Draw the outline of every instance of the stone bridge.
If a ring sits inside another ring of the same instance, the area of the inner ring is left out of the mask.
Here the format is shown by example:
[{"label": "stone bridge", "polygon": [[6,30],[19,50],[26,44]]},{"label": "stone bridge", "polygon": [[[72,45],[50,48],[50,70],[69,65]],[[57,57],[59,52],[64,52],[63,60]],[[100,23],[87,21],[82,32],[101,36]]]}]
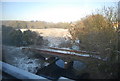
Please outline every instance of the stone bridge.
[{"label": "stone bridge", "polygon": [[51,62],[53,62],[59,59],[63,60],[64,62],[64,69],[66,69],[72,66],[73,66],[74,60],[83,59],[89,59],[87,58],[91,59],[95,59],[100,60],[102,59],[97,55],[100,53],[94,52],[88,52],[84,51],[70,50],[66,49],[56,48],[49,47],[47,48],[42,49],[38,48],[22,48],[23,51],[28,50],[26,51],[31,51],[40,55],[41,57],[41,58],[50,63]]}]

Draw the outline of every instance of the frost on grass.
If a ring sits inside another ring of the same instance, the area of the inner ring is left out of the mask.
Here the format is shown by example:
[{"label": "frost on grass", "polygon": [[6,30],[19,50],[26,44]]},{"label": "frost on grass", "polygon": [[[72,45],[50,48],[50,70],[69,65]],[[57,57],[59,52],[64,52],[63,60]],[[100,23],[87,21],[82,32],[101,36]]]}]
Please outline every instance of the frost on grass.
[{"label": "frost on grass", "polygon": [[34,58],[30,57],[28,57],[34,53],[27,52],[27,54],[22,52],[22,49],[20,47],[6,46],[2,49],[4,49],[4,56],[5,62],[10,64],[19,68],[27,71],[32,73],[36,73],[38,69],[44,66],[46,64],[40,59]]},{"label": "frost on grass", "polygon": [[18,63],[14,65],[18,67],[19,67],[19,68],[27,71],[32,73],[36,73],[39,67],[40,68],[41,68],[41,64],[38,63],[38,59],[30,59],[26,56],[23,58],[15,58],[15,61]]}]

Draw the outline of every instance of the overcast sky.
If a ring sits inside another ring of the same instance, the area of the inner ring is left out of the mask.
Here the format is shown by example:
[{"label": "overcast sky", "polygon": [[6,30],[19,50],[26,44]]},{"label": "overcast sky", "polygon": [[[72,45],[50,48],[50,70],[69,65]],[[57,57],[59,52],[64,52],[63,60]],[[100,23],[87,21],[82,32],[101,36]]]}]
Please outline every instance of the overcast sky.
[{"label": "overcast sky", "polygon": [[83,17],[87,15],[87,14],[91,14],[95,9],[99,9],[103,7],[104,6],[112,6],[116,4],[111,0],[110,2],[103,0],[105,1],[98,1],[100,2],[96,1],[92,0],[93,1],[83,0],[38,0],[40,1],[36,0],[32,0],[28,1],[25,2],[21,0],[22,1],[15,2],[14,0],[10,0],[13,2],[8,2],[8,0],[4,0],[2,3],[2,16],[0,20],[27,20],[25,21],[30,20],[30,21],[33,20],[37,20],[51,22],[69,22],[78,20]]}]

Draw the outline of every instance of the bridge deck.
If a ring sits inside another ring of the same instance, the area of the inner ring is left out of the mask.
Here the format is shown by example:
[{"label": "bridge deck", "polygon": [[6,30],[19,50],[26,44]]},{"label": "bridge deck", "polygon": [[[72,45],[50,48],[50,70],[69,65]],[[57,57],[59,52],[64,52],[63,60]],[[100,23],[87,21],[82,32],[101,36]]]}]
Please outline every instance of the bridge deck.
[{"label": "bridge deck", "polygon": [[24,48],[22,49],[27,49],[32,51],[35,52],[40,53],[38,54],[42,53],[46,55],[50,55],[59,57],[63,57],[66,58],[64,57],[71,58],[81,58],[79,57],[85,58],[89,58],[98,59],[102,59],[97,55],[92,55],[87,52],[83,52],[74,50],[69,50],[57,48],[50,48],[52,47],[43,49],[35,48]]},{"label": "bridge deck", "polygon": [[77,50],[65,49],[60,48],[48,47],[50,49],[59,50],[72,52],[79,53],[80,55],[80,53],[84,54],[88,53],[89,54],[96,54],[96,55],[101,53],[97,52],[89,52],[80,50],[80,51]]}]

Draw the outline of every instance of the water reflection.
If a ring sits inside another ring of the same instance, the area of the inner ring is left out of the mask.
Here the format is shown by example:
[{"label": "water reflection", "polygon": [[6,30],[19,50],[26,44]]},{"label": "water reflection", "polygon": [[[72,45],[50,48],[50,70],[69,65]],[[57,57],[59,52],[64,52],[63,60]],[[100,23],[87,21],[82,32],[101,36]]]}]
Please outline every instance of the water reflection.
[{"label": "water reflection", "polygon": [[60,59],[61,60],[56,61],[55,64],[60,67],[63,68],[64,68],[64,61]]},{"label": "water reflection", "polygon": [[[73,64],[70,66],[72,67],[76,70],[80,71],[86,67],[86,64],[80,61],[73,61]],[[64,61],[60,59],[61,60],[56,61],[55,64],[61,68],[63,68],[63,70],[66,63],[65,61],[64,63]]]},{"label": "water reflection", "polygon": [[77,80],[80,78],[81,78],[82,74],[81,70],[85,69],[86,68],[86,64],[80,61],[75,61],[73,62],[73,66],[68,68],[69,69],[64,69],[64,61],[60,59],[61,60],[57,60],[57,61],[52,63],[52,64],[49,65],[44,67],[44,68],[38,70],[38,72],[36,74],[47,78],[51,80],[57,80],[61,77],[65,77],[70,79]]}]

